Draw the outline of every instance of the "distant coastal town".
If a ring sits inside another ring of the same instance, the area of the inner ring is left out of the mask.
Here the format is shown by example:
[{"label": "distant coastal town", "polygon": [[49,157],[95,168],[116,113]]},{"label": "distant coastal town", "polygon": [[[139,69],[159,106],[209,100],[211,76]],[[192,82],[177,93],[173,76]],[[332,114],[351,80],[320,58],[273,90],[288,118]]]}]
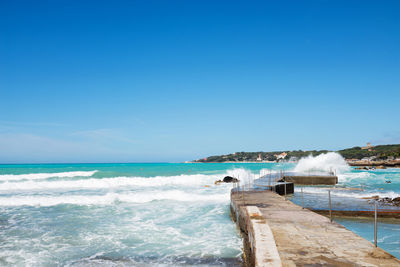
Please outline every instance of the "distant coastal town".
[{"label": "distant coastal town", "polygon": [[343,156],[350,166],[360,166],[365,168],[372,167],[378,168],[395,167],[400,167],[400,144],[377,145],[375,146],[368,142],[366,146],[360,147],[358,146],[337,151],[321,150],[310,150],[306,151],[300,150],[284,151],[262,152],[236,152],[231,154],[211,156],[191,161],[195,163],[200,163],[245,162],[263,162],[267,163],[286,162],[296,162],[301,158],[309,156],[317,156],[324,153],[331,152],[336,152]]}]

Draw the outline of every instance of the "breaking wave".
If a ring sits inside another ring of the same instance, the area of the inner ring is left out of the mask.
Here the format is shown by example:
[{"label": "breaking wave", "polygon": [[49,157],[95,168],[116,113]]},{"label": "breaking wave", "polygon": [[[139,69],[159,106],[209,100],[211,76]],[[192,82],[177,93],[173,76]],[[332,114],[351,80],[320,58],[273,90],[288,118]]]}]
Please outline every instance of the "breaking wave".
[{"label": "breaking wave", "polygon": [[[203,174],[194,174],[190,175],[184,174],[176,176],[134,177],[125,177],[127,176],[104,178],[95,178],[91,177],[96,171],[79,172],[47,173],[20,175],[4,175],[0,176],[4,180],[0,184],[0,191],[3,195],[0,199],[0,206],[52,206],[64,204],[79,205],[111,205],[116,202],[139,203],[145,203],[158,200],[167,200],[183,202],[202,202],[206,201],[219,202],[224,201],[229,203],[229,194],[232,184],[226,184],[214,185],[215,181],[221,179],[227,175],[239,177],[243,183],[251,180],[254,175],[250,171],[240,168],[225,171],[225,173],[209,175]],[[44,180],[51,177],[78,177],[77,179],[71,180],[56,179],[50,180]],[[85,190],[78,193],[78,190]]]},{"label": "breaking wave", "polygon": [[311,155],[305,158],[300,159],[296,166],[294,170],[296,172],[329,172],[342,173],[350,170],[350,167],[345,160],[341,155],[335,152],[330,152],[323,154],[321,154],[315,157]]},{"label": "breaking wave", "polygon": [[97,170],[93,170],[95,171],[75,171],[69,172],[49,173],[40,173],[20,174],[16,175],[12,174],[8,174],[0,175],[0,181],[23,180],[26,179],[30,180],[43,179],[45,179],[55,177],[61,177],[59,178],[70,177],[68,178],[75,177],[89,177],[93,175],[93,174],[97,172]]},{"label": "breaking wave", "polygon": [[67,181],[63,180],[49,181],[35,181],[13,182],[5,182],[0,185],[0,191],[34,190],[69,189],[105,189],[127,187],[156,187],[180,185],[183,186],[197,186],[206,185],[215,181],[217,177],[202,175],[182,175],[180,176],[172,176],[166,177],[162,176],[150,178],[138,177],[121,177],[97,179],[93,178],[89,179],[71,180]]},{"label": "breaking wave", "polygon": [[45,196],[24,196],[4,197],[0,197],[0,206],[53,206],[62,204],[83,205],[110,205],[116,202],[143,203],[160,200],[170,200],[184,202],[229,202],[229,193],[219,194],[198,194],[188,193],[177,190],[170,190],[168,191],[147,192],[141,193],[108,193],[105,195],[79,195]]}]

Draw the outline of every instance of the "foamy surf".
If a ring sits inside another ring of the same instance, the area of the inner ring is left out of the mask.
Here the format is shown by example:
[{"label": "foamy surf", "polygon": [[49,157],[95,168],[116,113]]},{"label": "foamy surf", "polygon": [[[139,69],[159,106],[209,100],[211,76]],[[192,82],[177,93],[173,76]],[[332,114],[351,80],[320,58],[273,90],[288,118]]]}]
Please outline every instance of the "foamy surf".
[{"label": "foamy surf", "polygon": [[366,181],[371,179],[372,178],[376,178],[376,175],[370,172],[347,172],[345,173],[337,174],[339,183],[348,183],[353,181],[366,182]]},{"label": "foamy surf", "polygon": [[104,195],[77,195],[39,196],[41,195],[25,196],[0,197],[0,206],[54,206],[63,204],[80,205],[111,205],[117,202],[138,203],[147,203],[152,201],[167,200],[183,202],[224,202],[229,203],[229,193],[209,194],[201,194],[184,192],[177,190],[171,190],[169,191],[162,191],[138,193],[108,193]]},{"label": "foamy surf", "polygon": [[349,171],[350,167],[345,160],[339,153],[333,152],[329,152],[324,154],[321,154],[315,157],[311,155],[307,157],[300,159],[295,168],[294,169],[295,172],[305,173],[306,172],[330,172],[341,173]]},{"label": "foamy surf", "polygon": [[294,189],[296,193],[302,192],[300,191],[303,190],[304,193],[319,194],[327,196],[329,190],[331,191],[331,195],[334,196],[351,198],[364,199],[370,198],[375,196],[379,196],[381,198],[390,197],[388,198],[393,198],[400,197],[400,194],[397,193],[393,191],[380,192],[378,191],[370,192],[366,192],[358,190],[354,190],[343,188],[329,188],[307,187],[303,187],[303,189],[298,187]]},{"label": "foamy surf", "polygon": [[18,174],[6,174],[0,175],[0,181],[6,181],[25,180],[23,179],[29,180],[44,179],[56,177],[62,178],[83,177],[89,177],[96,173],[98,171],[96,170],[92,171],[75,171],[69,172],[47,173],[40,173]]},{"label": "foamy surf", "polygon": [[89,178],[73,180],[62,180],[42,181],[38,180],[8,181],[0,183],[0,191],[13,191],[46,190],[59,190],[80,189],[91,190],[121,188],[131,188],[133,189],[151,187],[167,187],[172,186],[184,188],[188,188],[209,186],[213,185],[216,180],[221,179],[221,175],[208,175],[197,174],[193,175],[166,176],[146,177],[124,177],[102,178]]}]

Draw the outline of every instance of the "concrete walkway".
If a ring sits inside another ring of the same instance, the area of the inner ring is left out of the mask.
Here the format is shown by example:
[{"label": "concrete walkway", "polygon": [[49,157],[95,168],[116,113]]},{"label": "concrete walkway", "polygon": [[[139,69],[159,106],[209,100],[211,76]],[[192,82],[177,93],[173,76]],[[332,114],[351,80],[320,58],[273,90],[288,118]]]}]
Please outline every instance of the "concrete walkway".
[{"label": "concrete walkway", "polygon": [[[251,223],[251,215],[248,210],[255,210],[249,207],[257,207],[263,221],[272,232],[273,237],[268,238],[266,242],[270,242],[274,240],[283,266],[396,266],[400,266],[400,261],[380,248],[375,248],[373,244],[337,223],[331,223],[328,218],[308,210],[302,208],[274,193],[269,191],[258,192],[232,193],[231,198],[233,211],[240,211],[235,214],[237,223],[245,225]],[[258,259],[262,245],[260,241],[252,250],[257,251],[256,258],[253,262],[262,262]],[[260,231],[261,224],[259,224],[246,235],[252,238],[258,234],[251,231]],[[258,266],[268,266],[268,264],[255,264]],[[244,226],[248,232],[249,226]],[[271,244],[264,244],[264,246],[271,246]],[[251,239],[249,243],[255,242]]]}]

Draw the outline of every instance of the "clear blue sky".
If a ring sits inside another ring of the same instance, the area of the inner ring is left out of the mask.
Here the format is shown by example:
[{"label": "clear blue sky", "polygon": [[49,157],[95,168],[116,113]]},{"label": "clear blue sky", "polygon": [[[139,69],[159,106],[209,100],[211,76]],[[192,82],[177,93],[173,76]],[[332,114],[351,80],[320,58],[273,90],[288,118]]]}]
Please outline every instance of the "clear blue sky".
[{"label": "clear blue sky", "polygon": [[364,144],[369,141],[374,144],[400,143],[400,1],[109,1],[59,1],[0,1],[0,162],[117,162],[184,161],[212,155],[240,151],[264,151],[294,149],[337,149]]}]

